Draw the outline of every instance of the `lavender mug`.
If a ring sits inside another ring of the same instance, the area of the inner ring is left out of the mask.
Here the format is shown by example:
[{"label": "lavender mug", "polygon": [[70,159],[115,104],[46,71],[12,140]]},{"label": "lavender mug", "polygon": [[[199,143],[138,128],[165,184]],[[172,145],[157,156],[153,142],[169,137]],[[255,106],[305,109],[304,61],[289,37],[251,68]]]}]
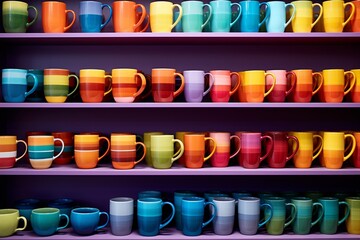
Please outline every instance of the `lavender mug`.
[{"label": "lavender mug", "polygon": [[[200,70],[187,70],[183,72],[183,74],[185,81],[185,86],[184,90],[185,96],[185,100],[188,102],[201,102],[203,98],[206,94],[208,94],[214,83],[214,78],[212,74],[210,73],[205,73],[204,71]],[[204,79],[207,74],[209,77],[209,86],[205,91],[205,79]]]}]

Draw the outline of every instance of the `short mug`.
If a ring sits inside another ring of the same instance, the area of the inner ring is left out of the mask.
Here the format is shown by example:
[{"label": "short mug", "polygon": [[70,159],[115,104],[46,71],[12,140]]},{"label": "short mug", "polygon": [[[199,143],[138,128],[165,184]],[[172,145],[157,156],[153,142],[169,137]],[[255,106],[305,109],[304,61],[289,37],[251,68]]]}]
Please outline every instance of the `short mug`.
[{"label": "short mug", "polygon": [[[54,136],[54,138],[59,138],[63,140],[64,144],[64,150],[60,155],[59,157],[54,160],[54,163],[60,165],[69,164],[74,157],[74,134],[71,132],[52,132],[52,136]],[[55,154],[58,154],[61,150],[61,146],[62,145],[57,142],[55,142]]]},{"label": "short mug", "polygon": [[[263,102],[265,97],[269,95],[274,89],[276,82],[276,77],[273,73],[269,72],[269,73],[262,70],[248,70],[250,71],[245,71],[240,74],[241,78],[241,85],[239,88],[238,95],[239,93],[239,99],[241,99],[245,102]],[[267,76],[271,76],[272,78],[272,85],[265,93],[266,80]]]},{"label": "short mug", "polygon": [[[66,5],[64,2],[54,1],[46,1],[42,2],[42,21],[43,31],[46,33],[63,33],[70,29],[73,25],[74,24],[76,19],[76,15],[74,11],[66,9]],[[67,13],[71,13],[73,17],[72,16],[72,21],[67,26]]]},{"label": "short mug", "polygon": [[[38,83],[37,87],[33,93],[26,97],[25,101],[30,102],[43,102],[45,101],[44,90],[44,71],[39,69],[28,69],[28,73],[31,73],[35,75],[38,81]],[[27,78],[27,91],[30,91],[34,84],[34,79],[33,77],[29,75]]]},{"label": "short mug", "polygon": [[176,229],[180,231],[182,230],[182,215],[181,217],[182,209],[182,199],[185,197],[196,197],[197,195],[196,193],[192,191],[182,190],[178,190],[174,192],[174,197],[175,215],[175,219]]},{"label": "short mug", "polygon": [[[95,208],[87,207],[79,207],[81,208],[76,208],[72,209],[70,217],[71,224],[74,232],[80,235],[90,235],[94,233],[96,231],[106,227],[109,221],[109,217],[108,213],[104,212],[100,212],[99,209]],[[105,215],[106,216],[106,220],[104,224],[100,225],[99,224],[101,215]]]},{"label": "short mug", "polygon": [[[18,160],[22,159],[26,154],[28,146],[26,142],[23,140],[17,140],[17,136],[13,136],[7,135],[9,136],[0,136],[0,169],[3,168],[12,168]],[[18,155],[20,155],[18,158],[17,145],[18,143],[22,143],[24,146],[24,152]]]},{"label": "short mug", "polygon": [[[360,69],[351,69],[350,71],[354,73],[354,76],[352,75],[348,75],[344,77],[349,78],[350,78],[349,80],[345,79],[347,81],[348,81],[352,82],[353,80],[352,78],[355,76],[355,82],[354,86],[351,90],[349,95],[352,102],[360,103]],[[359,2],[360,4],[360,1]]]},{"label": "short mug", "polygon": [[354,14],[349,23],[350,24],[350,28],[352,32],[360,32],[360,1],[356,0],[351,2],[354,4],[355,9]]},{"label": "short mug", "polygon": [[[31,222],[32,228],[35,234],[39,236],[48,236],[52,235],[56,232],[67,227],[70,221],[68,216],[65,214],[60,214],[60,210],[56,208],[36,208],[38,209],[33,209],[31,215]],[[64,226],[59,226],[60,220],[60,219],[65,218],[66,221]]]},{"label": "short mug", "polygon": [[[6,237],[10,236],[16,232],[21,231],[25,229],[27,225],[27,220],[24,216],[20,216],[19,211],[18,209],[0,209],[0,223],[1,221],[0,230],[0,237]],[[19,220],[21,220],[24,222],[23,227],[18,227]]]}]

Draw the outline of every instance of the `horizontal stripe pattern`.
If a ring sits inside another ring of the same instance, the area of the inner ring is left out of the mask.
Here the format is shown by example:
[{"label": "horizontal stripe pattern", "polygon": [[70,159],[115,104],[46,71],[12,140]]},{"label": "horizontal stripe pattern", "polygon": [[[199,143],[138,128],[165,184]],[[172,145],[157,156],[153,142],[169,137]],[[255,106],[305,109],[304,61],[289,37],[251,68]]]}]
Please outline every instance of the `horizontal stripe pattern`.
[{"label": "horizontal stripe pattern", "polygon": [[26,77],[25,76],[23,77],[3,77],[2,80],[2,84],[15,85],[27,85]]},{"label": "horizontal stripe pattern", "polygon": [[69,86],[67,85],[44,85],[44,90],[45,96],[64,96],[66,97],[69,92]]},{"label": "horizontal stripe pattern", "polygon": [[69,80],[68,75],[46,75],[48,76],[44,76],[44,85],[69,85]]},{"label": "horizontal stripe pattern", "polygon": [[68,76],[69,74],[69,70],[65,69],[44,69],[44,77],[57,75]]},{"label": "horizontal stripe pattern", "polygon": [[7,152],[0,152],[0,161],[4,158],[15,158],[17,153],[16,151],[9,151]]},{"label": "horizontal stripe pattern", "polygon": [[15,157],[11,157],[5,158],[0,157],[0,168],[10,168],[14,166],[15,164]]},{"label": "horizontal stripe pattern", "polygon": [[53,144],[51,145],[30,145],[29,143],[28,147],[29,151],[52,151],[54,150],[54,146]]},{"label": "horizontal stripe pattern", "polygon": [[1,144],[0,147],[0,152],[3,152],[16,151],[17,147],[16,144]]}]

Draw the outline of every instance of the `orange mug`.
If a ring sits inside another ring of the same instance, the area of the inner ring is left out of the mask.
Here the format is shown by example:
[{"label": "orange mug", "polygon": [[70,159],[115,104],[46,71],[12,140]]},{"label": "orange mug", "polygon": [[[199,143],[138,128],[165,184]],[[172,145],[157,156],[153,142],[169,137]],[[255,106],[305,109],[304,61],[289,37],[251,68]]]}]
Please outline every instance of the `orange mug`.
[{"label": "orange mug", "polygon": [[350,28],[352,32],[360,32],[360,0],[354,0],[356,1],[352,1],[352,2],[355,7],[354,15],[352,17],[349,22]]},{"label": "orange mug", "polygon": [[[152,90],[153,98],[155,102],[173,102],[174,98],[176,98],[179,94],[183,92],[185,83],[184,82],[184,78],[182,74],[178,73],[177,73],[175,69],[165,68],[156,68],[152,69]],[[175,77],[178,76],[181,80],[181,84],[179,88],[175,91]]]},{"label": "orange mug", "polygon": [[[74,11],[72,10],[67,10],[66,8],[66,4],[62,2],[54,1],[46,1],[42,3],[42,21],[43,29],[45,33],[63,33],[69,29],[74,24],[76,19],[76,15]],[[71,13],[73,15],[73,19],[69,25],[66,25],[67,21],[67,13]]]},{"label": "orange mug", "polygon": [[[138,4],[132,1],[115,1],[113,4],[113,21],[115,32],[135,32],[136,29],[143,24],[144,20],[147,15],[146,9],[143,4]],[[140,8],[141,10],[141,14],[140,19],[137,19],[137,9]],[[140,32],[144,32],[145,31],[147,27],[142,29],[141,28]]]},{"label": "orange mug", "polygon": [[355,75],[355,83],[353,88],[351,89],[350,94],[351,101],[354,102],[359,103],[360,101],[360,69],[351,69],[350,71],[354,73],[354,75],[347,75],[346,78],[347,78],[346,81],[352,82]]}]

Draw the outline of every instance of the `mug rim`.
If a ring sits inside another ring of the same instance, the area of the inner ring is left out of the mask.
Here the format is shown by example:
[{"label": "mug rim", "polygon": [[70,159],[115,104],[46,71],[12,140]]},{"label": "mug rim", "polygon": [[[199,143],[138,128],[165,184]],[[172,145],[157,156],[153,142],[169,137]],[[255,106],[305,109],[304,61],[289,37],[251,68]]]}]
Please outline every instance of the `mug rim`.
[{"label": "mug rim", "polygon": [[182,198],[182,201],[193,202],[200,202],[205,201],[205,198],[200,197],[196,196],[192,196],[194,197],[186,197]]},{"label": "mug rim", "polygon": [[100,212],[101,211],[97,208],[91,207],[77,207],[79,208],[75,208],[71,210],[71,213],[80,214],[92,214]]},{"label": "mug rim", "polygon": [[308,197],[303,196],[299,196],[297,197],[292,197],[291,200],[298,201],[303,201],[303,202],[311,200],[312,202],[312,199]]},{"label": "mug rim", "polygon": [[331,201],[339,201],[339,199],[335,197],[322,197],[318,198],[319,202],[320,200]]},{"label": "mug rim", "polygon": [[221,196],[219,197],[215,197],[212,199],[213,201],[224,202],[235,202],[235,199],[231,197]]},{"label": "mug rim", "polygon": [[60,210],[57,208],[47,207],[43,207],[41,208],[37,208],[33,209],[31,214],[53,214],[60,213]]},{"label": "mug rim", "polygon": [[348,197],[344,199],[347,200],[352,201],[356,200],[360,201],[360,197],[356,196],[351,196],[353,197]]},{"label": "mug rim", "polygon": [[146,198],[141,198],[137,199],[137,202],[148,203],[158,203],[162,202],[162,199],[161,198],[149,197],[144,197]]},{"label": "mug rim", "polygon": [[110,202],[117,203],[125,203],[134,202],[134,199],[129,197],[113,197],[115,198],[111,198],[110,201]]},{"label": "mug rim", "polygon": [[260,198],[251,196],[247,196],[245,197],[240,197],[238,200],[239,202],[242,201],[255,202],[260,201]]},{"label": "mug rim", "polygon": [[20,212],[18,211],[20,210],[13,208],[7,208],[5,209],[0,209],[0,216],[8,215],[12,215]]}]

